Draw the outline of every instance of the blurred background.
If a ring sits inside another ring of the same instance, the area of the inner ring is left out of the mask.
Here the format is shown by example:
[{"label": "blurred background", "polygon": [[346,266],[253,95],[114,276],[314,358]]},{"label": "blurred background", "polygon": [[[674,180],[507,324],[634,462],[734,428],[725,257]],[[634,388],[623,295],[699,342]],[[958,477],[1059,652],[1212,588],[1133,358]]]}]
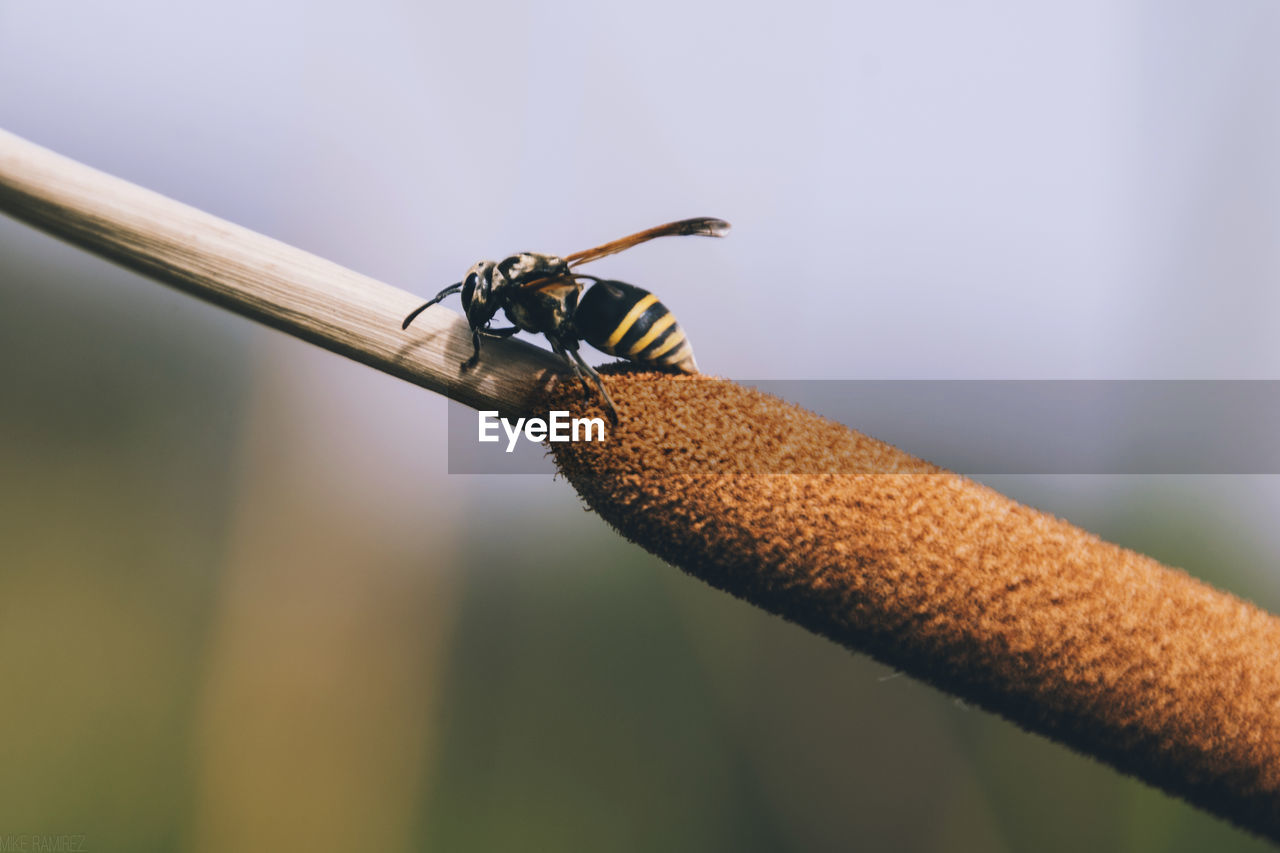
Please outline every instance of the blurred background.
[{"label": "blurred background", "polygon": [[[1177,801],[704,586],[615,537],[561,481],[535,476],[448,476],[443,399],[178,294],[0,217],[0,835],[83,835],[87,849],[672,850],[1259,850],[1262,843]],[[566,253],[674,218],[714,214],[735,223],[727,241],[662,240],[610,260],[607,274],[657,289],[691,336],[704,371],[741,379],[1280,379],[1280,8],[1272,2],[895,3],[368,3],[0,0],[0,126],[68,156],[410,290],[431,295],[478,259],[528,249]],[[1280,611],[1277,477],[1004,476],[987,480],[1008,494]]]}]

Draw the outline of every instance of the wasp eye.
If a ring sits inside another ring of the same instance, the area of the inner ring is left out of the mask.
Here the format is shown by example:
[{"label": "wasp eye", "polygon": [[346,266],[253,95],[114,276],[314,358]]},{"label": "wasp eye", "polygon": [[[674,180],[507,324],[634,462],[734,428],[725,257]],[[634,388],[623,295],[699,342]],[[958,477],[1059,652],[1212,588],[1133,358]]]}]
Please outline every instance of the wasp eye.
[{"label": "wasp eye", "polygon": [[471,304],[478,278],[475,273],[471,273],[464,279],[463,288],[461,294],[461,299],[464,311],[468,310]]}]

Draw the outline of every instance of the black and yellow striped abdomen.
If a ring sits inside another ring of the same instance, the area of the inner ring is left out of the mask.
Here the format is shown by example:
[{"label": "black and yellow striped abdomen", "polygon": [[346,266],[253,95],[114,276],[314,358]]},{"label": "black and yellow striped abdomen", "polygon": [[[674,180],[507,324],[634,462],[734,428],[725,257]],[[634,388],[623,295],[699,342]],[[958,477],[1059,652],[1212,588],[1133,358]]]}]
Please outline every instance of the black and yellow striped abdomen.
[{"label": "black and yellow striped abdomen", "polygon": [[577,333],[592,346],[604,352],[639,363],[675,368],[687,373],[697,373],[697,368],[691,346],[673,314],[651,293],[641,288],[619,281],[597,281],[583,294],[574,314],[573,321]]}]

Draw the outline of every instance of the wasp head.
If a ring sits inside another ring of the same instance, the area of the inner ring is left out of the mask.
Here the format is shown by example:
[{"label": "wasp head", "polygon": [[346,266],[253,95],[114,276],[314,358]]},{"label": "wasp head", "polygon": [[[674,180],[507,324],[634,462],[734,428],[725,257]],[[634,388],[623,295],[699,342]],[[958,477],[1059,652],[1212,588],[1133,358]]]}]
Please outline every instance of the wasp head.
[{"label": "wasp head", "polygon": [[462,282],[461,298],[464,312],[472,329],[486,326],[490,322],[501,306],[499,294],[500,287],[495,287],[494,274],[497,265],[491,261],[483,261],[475,264],[468,271]]},{"label": "wasp head", "polygon": [[480,328],[488,324],[516,290],[525,285],[542,279],[562,277],[568,273],[568,265],[559,257],[534,253],[523,253],[506,258],[502,262],[482,261],[472,266],[462,281],[461,296],[464,310],[471,328]]}]

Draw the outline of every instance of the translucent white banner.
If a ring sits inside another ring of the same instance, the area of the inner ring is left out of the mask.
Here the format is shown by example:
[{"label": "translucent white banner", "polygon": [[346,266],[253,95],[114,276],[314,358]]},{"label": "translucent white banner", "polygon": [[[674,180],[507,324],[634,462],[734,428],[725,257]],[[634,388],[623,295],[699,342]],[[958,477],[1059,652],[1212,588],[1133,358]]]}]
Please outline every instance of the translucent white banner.
[{"label": "translucent white banner", "polygon": [[[739,382],[796,404],[950,470],[973,476],[1010,474],[1280,474],[1280,381],[1232,380],[1122,380],[973,381],[771,380]],[[499,439],[480,442],[481,424],[477,412],[455,405],[449,415],[449,471],[461,474],[510,474],[549,473],[554,470],[545,443],[529,440],[525,423],[517,441],[510,438],[514,423],[491,428]],[[862,467],[847,473],[869,473]]]}]

